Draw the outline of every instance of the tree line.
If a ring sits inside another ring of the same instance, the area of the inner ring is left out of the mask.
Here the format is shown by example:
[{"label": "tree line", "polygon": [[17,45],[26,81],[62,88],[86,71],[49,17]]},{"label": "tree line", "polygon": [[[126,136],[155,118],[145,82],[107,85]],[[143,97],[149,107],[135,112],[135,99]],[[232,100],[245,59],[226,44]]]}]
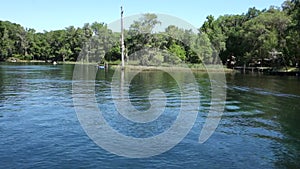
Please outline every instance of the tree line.
[{"label": "tree line", "polygon": [[299,62],[300,58],[300,0],[285,0],[281,7],[271,6],[269,9],[259,10],[255,8],[250,8],[246,13],[239,15],[227,15],[221,16],[216,19],[212,16],[208,16],[206,21],[200,29],[207,34],[212,43],[218,51],[221,59],[225,64],[228,59],[231,59],[230,56],[234,56],[238,65],[251,64],[257,65],[274,66],[287,65],[294,66]]},{"label": "tree line", "polygon": [[[179,28],[173,25],[168,26],[163,32],[153,32],[156,25],[161,24],[155,14],[145,14],[138,20],[133,23],[125,33],[126,57],[127,61],[136,61],[143,65],[160,64],[166,62],[174,64],[183,62],[188,63],[204,63],[208,64],[222,62],[228,66],[239,65],[281,66],[284,65],[294,66],[300,61],[300,0],[285,0],[281,7],[271,6],[269,9],[259,10],[254,7],[249,9],[246,13],[235,15],[224,15],[217,18],[209,15],[203,25],[196,32]],[[105,23],[98,23],[86,24],[82,27],[75,28],[73,25],[61,30],[37,32],[33,29],[25,28],[18,24],[7,21],[0,21],[0,60],[4,61],[11,57],[19,59],[28,60],[61,61],[77,61],[78,58],[81,59],[80,55],[85,55],[84,60],[88,62],[93,61],[99,62],[120,60],[121,55],[120,51],[120,33],[111,31]]]}]

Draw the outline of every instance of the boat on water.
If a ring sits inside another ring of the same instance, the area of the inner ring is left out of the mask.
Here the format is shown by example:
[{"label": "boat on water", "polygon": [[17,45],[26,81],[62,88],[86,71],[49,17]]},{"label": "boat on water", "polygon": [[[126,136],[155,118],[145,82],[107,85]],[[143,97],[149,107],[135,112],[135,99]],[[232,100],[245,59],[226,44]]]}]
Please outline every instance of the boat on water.
[{"label": "boat on water", "polygon": [[103,66],[99,65],[98,68],[99,69],[105,69],[105,66]]}]

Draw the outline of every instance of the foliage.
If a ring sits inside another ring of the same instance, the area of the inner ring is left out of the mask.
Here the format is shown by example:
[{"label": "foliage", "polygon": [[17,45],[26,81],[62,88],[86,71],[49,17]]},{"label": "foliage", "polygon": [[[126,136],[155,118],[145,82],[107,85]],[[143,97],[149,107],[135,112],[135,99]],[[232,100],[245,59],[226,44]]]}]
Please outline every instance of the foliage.
[{"label": "foliage", "polygon": [[239,65],[250,64],[248,65],[254,64],[262,66],[270,66],[270,60],[275,61],[270,54],[273,51],[278,51],[278,53],[282,52],[283,54],[281,59],[291,62],[295,65],[296,61],[300,59],[299,42],[299,33],[300,29],[296,28],[300,17],[298,17],[296,12],[300,10],[299,4],[299,0],[288,1],[288,0],[283,3],[282,8],[271,6],[269,9],[265,9],[261,11],[251,7],[246,14],[236,15],[227,15],[221,16],[215,20],[212,16],[208,16],[206,21],[200,29],[204,32],[207,33],[214,47],[216,52],[220,52],[219,55],[223,63],[233,56],[235,56],[237,60],[237,64]]},{"label": "foliage", "polygon": [[[259,10],[254,7],[249,9],[247,12],[239,15],[225,15],[215,18],[211,15],[207,16],[206,20],[199,30],[196,32],[179,28],[173,25],[169,25],[163,32],[155,32],[155,27],[161,23],[155,14],[145,14],[131,25],[129,29],[125,31],[125,55],[126,61],[130,61],[144,65],[159,65],[165,62],[175,64],[183,62],[196,64],[201,63],[209,64],[216,63],[221,61],[225,64],[234,56],[237,65],[245,65],[243,64],[265,66],[283,60],[287,63],[294,65],[300,61],[300,0],[285,0],[281,8],[272,6],[269,9]],[[20,25],[6,21],[0,21],[0,62],[12,57],[20,59],[29,59],[51,61],[76,61],[77,59],[88,62],[101,62],[106,61],[113,62],[121,59],[120,40],[120,33],[111,31],[105,23],[101,23],[95,22],[91,24],[85,24],[81,27],[70,26],[62,30],[46,31],[42,33],[37,32],[33,29],[26,29]],[[269,53],[274,52],[283,53],[277,58]]]}]

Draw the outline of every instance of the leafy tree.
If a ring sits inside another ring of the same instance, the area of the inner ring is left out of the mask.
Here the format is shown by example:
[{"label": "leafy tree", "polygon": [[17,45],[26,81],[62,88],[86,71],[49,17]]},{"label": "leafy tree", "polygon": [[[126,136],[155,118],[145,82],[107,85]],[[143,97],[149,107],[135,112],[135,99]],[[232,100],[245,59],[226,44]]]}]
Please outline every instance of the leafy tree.
[{"label": "leafy tree", "polygon": [[195,52],[189,59],[190,62],[193,63],[203,63],[208,64],[212,62],[212,59],[213,49],[212,49],[210,41],[207,35],[203,33],[199,32],[195,43],[193,47],[193,49]]},{"label": "leafy tree", "polygon": [[105,55],[105,60],[108,61],[114,61],[121,60],[121,52],[120,47],[118,44],[117,46],[113,46]]},{"label": "leafy tree", "polygon": [[219,53],[225,50],[226,49],[226,45],[225,40],[226,42],[226,37],[224,33],[223,33],[218,21],[217,19],[216,21],[212,15],[210,15],[207,17],[207,21],[205,21],[203,25],[200,29],[200,31],[206,33],[209,38],[211,42],[213,47],[213,51],[211,63],[216,63],[217,61],[218,63]]},{"label": "leafy tree", "polygon": [[299,65],[300,61],[300,46],[299,48],[300,40],[300,1],[298,0],[286,0],[282,5],[283,11],[291,18],[291,22],[288,26],[286,39],[285,54],[291,57],[288,58],[294,62],[294,65],[297,61]]},{"label": "leafy tree", "polygon": [[178,57],[181,61],[185,61],[186,59],[186,53],[183,47],[174,43],[170,46],[169,50],[171,53]]},{"label": "leafy tree", "polygon": [[129,31],[128,33],[129,37],[126,43],[128,48],[129,54],[129,55],[133,57],[132,59],[135,60],[135,59],[139,59],[141,64],[143,65],[147,65],[150,61],[151,59],[151,55],[147,56],[147,54],[143,54],[139,56],[138,56],[136,52],[137,52],[144,48],[149,48],[156,47],[157,43],[157,39],[155,38],[153,30],[157,24],[160,24],[160,20],[159,22],[155,14],[151,14],[147,13],[142,16],[139,20],[140,21],[134,21],[134,23],[130,26]]}]

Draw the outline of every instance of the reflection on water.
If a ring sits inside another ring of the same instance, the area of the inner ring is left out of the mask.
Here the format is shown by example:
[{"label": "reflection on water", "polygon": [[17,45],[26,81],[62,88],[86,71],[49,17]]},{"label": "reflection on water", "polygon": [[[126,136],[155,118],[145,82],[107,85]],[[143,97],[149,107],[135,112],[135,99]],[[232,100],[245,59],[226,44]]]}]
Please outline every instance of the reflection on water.
[{"label": "reflection on water", "polygon": [[[203,144],[198,144],[198,138],[210,106],[216,104],[210,101],[210,84],[207,73],[195,73],[201,96],[201,106],[197,121],[187,137],[179,144],[169,151],[160,155],[143,159],[130,159],[114,155],[100,148],[91,141],[81,127],[77,119],[72,100],[72,77],[73,65],[30,65],[0,64],[0,160],[1,168],[85,168],[136,168],[273,168],[300,168],[300,110],[299,106],[300,96],[300,80],[296,77],[280,77],[276,76],[232,74],[227,74],[227,97],[225,111],[221,121],[216,131],[208,141]],[[176,119],[180,102],[179,91],[175,81],[166,73],[161,71],[146,71],[138,74],[133,80],[129,87],[130,102],[138,109],[146,109],[150,107],[148,98],[150,90],[159,88],[164,91],[167,98],[167,107],[164,113],[155,121],[145,124],[133,123],[116,112],[110,90],[113,73],[112,69],[108,71],[98,70],[95,82],[95,95],[100,109],[104,110],[104,117],[113,128],[124,134],[139,137],[150,137],[166,130]]]}]

